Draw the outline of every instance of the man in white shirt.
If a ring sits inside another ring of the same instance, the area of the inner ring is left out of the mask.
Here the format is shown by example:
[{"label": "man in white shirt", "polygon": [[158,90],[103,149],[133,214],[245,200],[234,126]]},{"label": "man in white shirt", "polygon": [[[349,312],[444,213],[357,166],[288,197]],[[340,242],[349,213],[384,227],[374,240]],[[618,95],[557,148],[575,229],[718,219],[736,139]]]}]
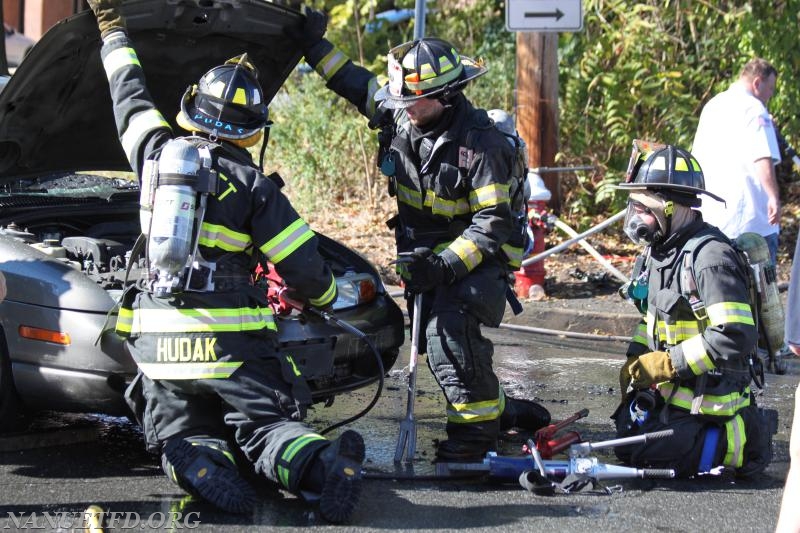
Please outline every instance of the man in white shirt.
[{"label": "man in white shirt", "polygon": [[720,228],[732,240],[746,232],[755,232],[767,240],[773,265],[776,261],[781,206],[774,166],[780,161],[776,132],[766,106],[775,89],[777,70],[765,60],[756,57],[745,65],[737,81],[727,90],[713,97],[702,110],[692,150],[704,171],[707,190],[725,199],[726,205],[719,202],[704,202],[701,210],[705,221]]}]

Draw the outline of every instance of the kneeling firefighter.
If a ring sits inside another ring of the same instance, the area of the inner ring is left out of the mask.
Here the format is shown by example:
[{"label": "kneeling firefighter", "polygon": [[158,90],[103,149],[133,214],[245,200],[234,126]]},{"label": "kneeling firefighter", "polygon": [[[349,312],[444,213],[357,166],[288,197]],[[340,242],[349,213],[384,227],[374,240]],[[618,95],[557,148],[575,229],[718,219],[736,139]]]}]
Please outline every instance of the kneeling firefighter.
[{"label": "kneeling firefighter", "polygon": [[241,452],[252,465],[240,465],[311,501],[318,501],[321,515],[335,524],[349,519],[358,501],[365,446],[359,433],[347,431],[331,442],[302,422],[312,394],[292,358],[277,350],[277,326],[265,296],[252,282],[253,257],[263,254],[292,288],[312,306],[324,308],[338,297],[334,276],[317,250],[317,238],[280,191],[279,177],[262,175],[245,148],[260,141],[269,116],[256,69],[244,55],[213,68],[185,92],[177,122],[194,135],[175,140],[166,120],[155,107],[145,84],[143,72],[115,0],[89,0],[104,39],[101,55],[109,82],[118,131],[131,165],[142,181],[143,232],[149,235],[147,247],[148,277],[124,295],[116,326],[140,370],[125,396],[143,426],[148,450],[161,454],[165,472],[178,486],[228,512],[247,512],[255,504],[255,492],[241,475],[233,457]]},{"label": "kneeling firefighter", "polygon": [[623,287],[624,296],[634,301],[643,316],[628,348],[627,359],[620,372],[622,401],[614,416],[619,438],[672,428],[673,437],[615,449],[620,460],[636,467],[671,468],[685,478],[723,465],[741,476],[750,476],[764,470],[771,460],[771,435],[767,413],[757,408],[750,386],[752,371],[750,362],[758,337],[750,302],[748,266],[731,242],[715,227],[704,222],[698,209],[703,194],[722,201],[705,190],[702,171],[694,156],[680,148],[635,141],[626,183],[617,186],[630,193],[624,231],[636,244],[645,243],[645,251],[637,260],[631,283]]}]

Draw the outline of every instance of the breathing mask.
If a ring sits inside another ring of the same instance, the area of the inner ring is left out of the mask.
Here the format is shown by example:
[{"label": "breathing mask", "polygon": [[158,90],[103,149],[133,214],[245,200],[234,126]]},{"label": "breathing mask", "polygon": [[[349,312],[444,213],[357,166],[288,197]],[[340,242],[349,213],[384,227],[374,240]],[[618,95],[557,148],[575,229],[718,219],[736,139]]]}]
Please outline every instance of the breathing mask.
[{"label": "breathing mask", "polygon": [[652,244],[662,241],[669,233],[669,218],[672,213],[672,201],[666,201],[661,197],[649,191],[639,191],[630,193],[627,212],[624,223],[624,231],[633,242],[637,244],[643,243]]}]

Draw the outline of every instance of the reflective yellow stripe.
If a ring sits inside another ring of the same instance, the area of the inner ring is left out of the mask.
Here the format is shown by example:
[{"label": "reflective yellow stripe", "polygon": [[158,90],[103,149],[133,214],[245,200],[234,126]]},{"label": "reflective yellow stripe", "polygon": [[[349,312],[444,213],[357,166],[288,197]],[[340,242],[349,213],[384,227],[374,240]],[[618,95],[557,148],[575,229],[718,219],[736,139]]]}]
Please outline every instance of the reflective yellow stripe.
[{"label": "reflective yellow stripe", "polygon": [[120,69],[130,66],[136,66],[141,68],[141,65],[137,55],[134,49],[129,47],[114,49],[103,59],[103,64],[108,80]]},{"label": "reflective yellow stripe", "polygon": [[303,244],[313,237],[314,233],[310,229],[304,220],[298,219],[259,248],[274,264],[278,263],[296,250]]},{"label": "reflective yellow stripe", "polygon": [[470,192],[469,197],[469,202],[472,212],[476,212],[482,209],[500,204],[509,202],[509,186],[506,184],[492,184],[478,188]]},{"label": "reflective yellow stripe", "polygon": [[200,245],[207,247],[215,247],[227,251],[243,251],[252,243],[249,234],[234,231],[224,226],[220,225],[203,222],[201,228],[198,241]]},{"label": "reflective yellow stripe", "polygon": [[447,413],[449,422],[462,424],[465,423],[474,423],[498,419],[501,413],[500,402],[499,397],[498,399],[464,404],[448,404]]},{"label": "reflective yellow stripe", "polygon": [[197,309],[134,309],[120,308],[116,328],[122,334],[156,333],[236,332],[241,331],[256,331],[264,329],[278,331],[270,308],[248,307],[246,308]]},{"label": "reflective yellow stripe", "polygon": [[430,64],[420,65],[420,77],[421,81],[417,82],[412,82],[406,79],[405,84],[408,89],[414,91],[420,90],[423,91],[430,88],[438,87],[458,78],[463,70],[463,65],[459,64],[455,70],[435,76],[435,72],[433,72],[433,76],[426,80],[422,73],[426,71],[426,67],[430,68]]},{"label": "reflective yellow stripe", "polygon": [[138,145],[140,140],[148,133],[155,130],[162,129],[171,130],[170,126],[158,110],[154,109],[149,109],[133,116],[122,135],[121,142],[124,150],[129,161],[132,161],[132,151]]},{"label": "reflective yellow stripe", "polygon": [[331,273],[331,283],[328,288],[323,294],[323,295],[317,298],[312,298],[309,300],[312,306],[321,307],[328,305],[335,297],[337,293],[337,287],[335,277]]},{"label": "reflective yellow stripe", "polygon": [[374,114],[377,106],[377,102],[373,99],[375,94],[380,88],[384,84],[379,81],[378,77],[372,77],[368,83],[367,94],[367,103],[366,107],[367,115],[371,118]]},{"label": "reflective yellow stripe", "polygon": [[[712,416],[727,417],[733,416],[741,409],[750,405],[750,392],[748,387],[743,393],[733,392],[726,395],[716,395],[704,394],[700,408],[700,414]],[[676,387],[675,383],[668,382],[664,382],[656,385],[664,399],[668,399],[668,403],[687,411],[691,411],[693,396],[693,391],[687,387]]]},{"label": "reflective yellow stripe", "polygon": [[481,263],[482,259],[482,254],[474,242],[471,241],[462,237],[457,237],[448,247],[451,251],[456,254],[466,267],[467,271],[471,271]]},{"label": "reflective yellow stripe", "polygon": [[647,332],[647,327],[645,322],[640,322],[637,327],[632,339],[633,342],[641,344],[648,347]]},{"label": "reflective yellow stripe", "polygon": [[425,203],[425,207],[430,207],[433,214],[452,218],[455,216],[470,213],[470,208],[466,198],[460,198],[453,200],[448,200],[437,196],[431,191],[427,191]]},{"label": "reflective yellow stripe", "polygon": [[228,378],[241,366],[242,362],[211,362],[207,363],[138,363],[138,366],[145,375],[151,379],[170,379],[175,380],[198,379],[224,379]]},{"label": "reflective yellow stripe", "polygon": [[684,357],[689,367],[695,375],[706,373],[715,368],[715,364],[705,349],[703,344],[702,335],[698,334],[681,343],[681,347],[683,351]]},{"label": "reflective yellow stripe", "polygon": [[[328,440],[318,434],[313,433],[299,436],[285,448],[280,460],[287,465],[290,464],[298,452],[307,445],[313,442]],[[278,464],[277,471],[279,479],[285,488],[290,488],[290,469],[282,464]]]},{"label": "reflective yellow stripe", "polygon": [[725,423],[727,446],[725,455],[723,461],[723,465],[736,468],[740,468],[743,464],[743,453],[747,438],[743,419],[741,415],[737,415]]},{"label": "reflective yellow stripe", "polygon": [[433,190],[427,190],[425,193],[425,197],[423,202],[423,206],[426,207],[432,208],[433,205],[436,198],[436,196]]},{"label": "reflective yellow stripe", "polygon": [[220,172],[218,175],[221,181],[226,183],[227,185],[224,191],[218,192],[216,197],[218,201],[222,201],[231,193],[238,191],[232,180]]},{"label": "reflective yellow stripe", "polygon": [[501,249],[506,255],[508,259],[508,265],[515,269],[519,269],[521,265],[524,253],[524,251],[521,247],[517,247],[506,244],[501,245]]},{"label": "reflective yellow stripe", "polygon": [[707,313],[709,321],[713,325],[722,325],[728,323],[740,323],[750,325],[755,325],[751,310],[750,305],[746,303],[732,302],[723,302],[717,304],[711,305],[707,307]]},{"label": "reflective yellow stripe", "polygon": [[663,321],[658,321],[658,326],[659,338],[666,341],[670,345],[675,345],[693,337],[701,332],[700,325],[696,320],[688,320],[686,321],[678,321],[673,324],[667,323]]},{"label": "reflective yellow stripe", "polygon": [[118,311],[117,322],[116,320],[115,331],[121,334],[126,335],[130,334],[132,328],[133,318],[133,310],[126,308],[120,308]]},{"label": "reflective yellow stripe", "polygon": [[421,192],[409,188],[403,185],[399,184],[397,186],[397,197],[398,201],[405,204],[420,210],[422,210],[423,205]]},{"label": "reflective yellow stripe", "polygon": [[326,55],[322,58],[316,66],[315,69],[326,81],[330,80],[347,62],[348,58],[342,51],[335,47]]},{"label": "reflective yellow stripe", "polygon": [[292,368],[295,375],[296,376],[301,376],[302,374],[298,367],[297,366],[292,356],[287,355],[286,358],[287,362],[289,363]]}]

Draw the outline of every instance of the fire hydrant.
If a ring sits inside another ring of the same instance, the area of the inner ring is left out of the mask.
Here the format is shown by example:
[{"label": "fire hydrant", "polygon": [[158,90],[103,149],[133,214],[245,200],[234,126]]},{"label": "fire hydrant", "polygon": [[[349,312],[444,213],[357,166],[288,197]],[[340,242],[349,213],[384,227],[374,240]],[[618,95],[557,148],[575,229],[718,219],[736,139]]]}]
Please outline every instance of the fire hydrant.
[{"label": "fire hydrant", "polygon": [[[525,258],[534,256],[544,251],[546,246],[545,236],[552,228],[547,210],[547,203],[551,198],[551,193],[546,187],[543,180],[538,173],[532,170],[528,172],[526,188],[530,190],[527,196],[528,210],[528,222],[533,241],[533,247],[530,254]],[[539,300],[545,297],[545,279],[546,271],[543,259],[527,266],[522,266],[515,274],[515,292],[518,297]]]}]

